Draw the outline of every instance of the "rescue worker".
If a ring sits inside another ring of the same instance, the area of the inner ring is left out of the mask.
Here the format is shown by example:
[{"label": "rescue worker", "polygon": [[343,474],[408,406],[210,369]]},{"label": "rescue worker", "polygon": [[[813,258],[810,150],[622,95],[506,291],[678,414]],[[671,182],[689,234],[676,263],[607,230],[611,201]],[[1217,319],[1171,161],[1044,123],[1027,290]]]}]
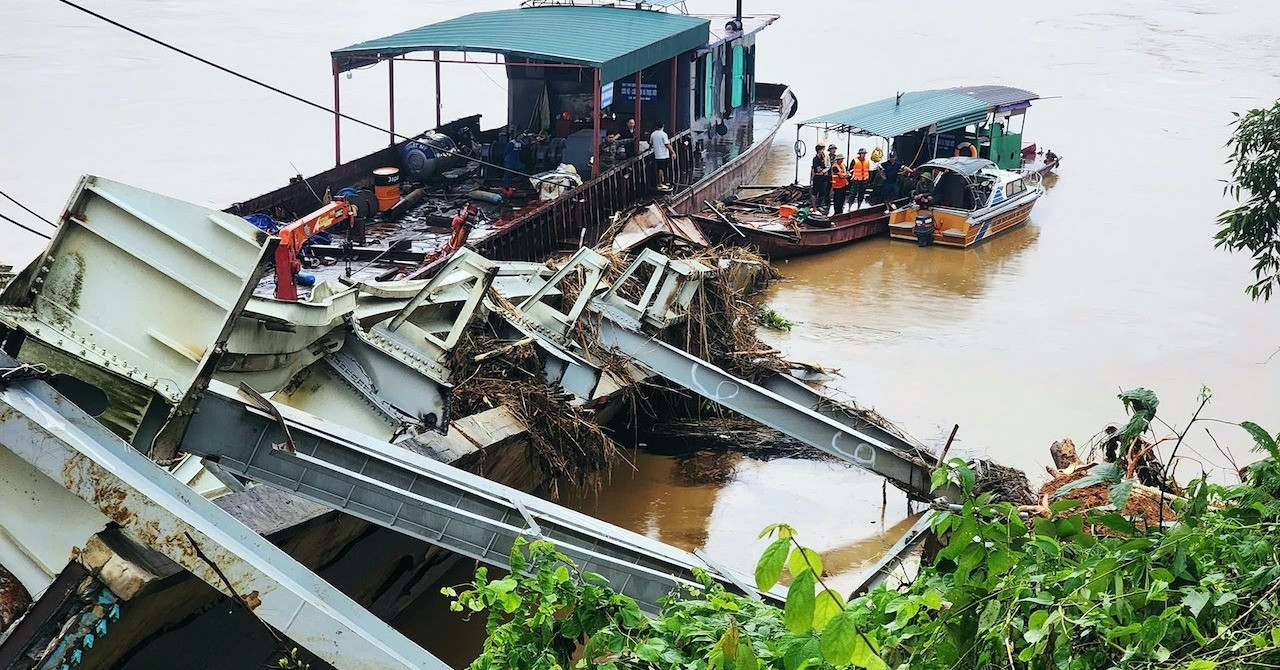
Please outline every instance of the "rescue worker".
[{"label": "rescue worker", "polygon": [[815,145],[815,153],[811,163],[811,210],[816,211],[821,207],[825,207],[830,188],[829,167],[825,150],[826,146],[824,142],[820,141]]},{"label": "rescue worker", "polygon": [[832,216],[843,213],[850,186],[849,172],[845,164],[845,157],[843,153],[836,153],[831,171],[831,181],[834,206]]},{"label": "rescue worker", "polygon": [[866,199],[871,176],[872,162],[868,159],[866,148],[860,148],[851,166],[852,190],[852,209],[858,209]]},{"label": "rescue worker", "polygon": [[[833,142],[827,146],[828,153],[827,156],[827,164],[828,168],[827,179],[827,193],[824,201],[827,205],[831,204],[832,179],[831,175],[831,171],[834,165],[837,152],[837,148]],[[825,206],[823,211],[826,211]]]}]

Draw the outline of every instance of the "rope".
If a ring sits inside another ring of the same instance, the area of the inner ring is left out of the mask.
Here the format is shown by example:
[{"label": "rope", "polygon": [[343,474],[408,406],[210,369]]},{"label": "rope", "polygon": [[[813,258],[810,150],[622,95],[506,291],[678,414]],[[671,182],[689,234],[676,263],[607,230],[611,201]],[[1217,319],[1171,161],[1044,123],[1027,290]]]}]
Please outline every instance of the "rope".
[{"label": "rope", "polygon": [[43,364],[21,364],[17,366],[9,368],[0,368],[0,388],[5,388],[8,384],[17,382],[40,379],[46,379],[52,376],[48,367]]},{"label": "rope", "polygon": [[[226,67],[147,34],[69,0],[56,0],[63,4],[146,40],[225,73],[276,93],[295,101],[371,129],[388,134],[400,140],[410,141],[416,139],[335,110]],[[454,151],[437,147],[433,147],[437,152],[475,161],[482,165],[509,171],[530,179],[540,181],[548,181],[542,178]]]}]

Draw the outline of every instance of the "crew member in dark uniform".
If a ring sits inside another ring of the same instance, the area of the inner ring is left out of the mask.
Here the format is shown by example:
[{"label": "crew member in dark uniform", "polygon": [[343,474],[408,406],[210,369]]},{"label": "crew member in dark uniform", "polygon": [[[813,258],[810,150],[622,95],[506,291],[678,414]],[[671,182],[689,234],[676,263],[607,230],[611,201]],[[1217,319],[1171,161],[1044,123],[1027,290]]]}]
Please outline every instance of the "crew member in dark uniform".
[{"label": "crew member in dark uniform", "polygon": [[830,190],[829,166],[825,149],[825,143],[820,141],[815,146],[815,152],[811,166],[811,211],[817,212],[821,207],[827,207]]}]

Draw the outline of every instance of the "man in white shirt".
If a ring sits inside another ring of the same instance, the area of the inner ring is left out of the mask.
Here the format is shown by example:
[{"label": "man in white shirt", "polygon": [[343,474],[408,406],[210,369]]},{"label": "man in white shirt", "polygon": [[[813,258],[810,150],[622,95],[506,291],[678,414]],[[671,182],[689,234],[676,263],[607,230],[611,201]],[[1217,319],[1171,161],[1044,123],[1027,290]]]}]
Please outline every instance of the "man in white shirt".
[{"label": "man in white shirt", "polygon": [[664,124],[659,122],[650,137],[650,144],[653,150],[656,167],[657,189],[663,191],[672,191],[672,187],[666,180],[666,176],[671,172],[671,144],[670,139],[664,129]]}]

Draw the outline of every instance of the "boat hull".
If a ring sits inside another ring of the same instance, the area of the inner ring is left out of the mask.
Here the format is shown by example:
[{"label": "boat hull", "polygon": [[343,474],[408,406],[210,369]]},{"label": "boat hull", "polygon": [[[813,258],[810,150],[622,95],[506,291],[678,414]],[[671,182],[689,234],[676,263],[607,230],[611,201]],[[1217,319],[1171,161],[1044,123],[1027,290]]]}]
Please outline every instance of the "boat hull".
[{"label": "boat hull", "polygon": [[784,122],[795,114],[798,102],[790,88],[783,85],[759,83],[757,87],[759,97],[778,98],[781,111],[778,123],[761,138],[735,158],[691,186],[688,190],[673,197],[668,205],[671,210],[679,214],[693,214],[704,208],[704,202],[718,200],[735,191],[744,184],[753,182],[763,169],[775,137]]},{"label": "boat hull", "polygon": [[[891,213],[888,225],[891,238],[916,242],[917,238],[914,232],[915,216],[920,213],[932,213],[939,228],[933,239],[934,245],[964,248],[974,245],[1025,224],[1037,199],[1031,198],[1011,208],[995,212],[977,219],[971,219],[963,212],[938,209],[933,210],[912,208],[897,210]],[[954,219],[964,219],[958,228],[955,224]]]},{"label": "boat hull", "polygon": [[875,208],[841,214],[832,219],[832,226],[825,228],[802,225],[793,226],[789,233],[757,229],[747,225],[737,225],[736,231],[717,218],[704,214],[694,215],[695,220],[706,229],[714,230],[719,242],[736,246],[752,247],[763,256],[771,260],[777,260],[829,251],[866,238],[882,235],[889,230],[889,215],[883,209]]}]

